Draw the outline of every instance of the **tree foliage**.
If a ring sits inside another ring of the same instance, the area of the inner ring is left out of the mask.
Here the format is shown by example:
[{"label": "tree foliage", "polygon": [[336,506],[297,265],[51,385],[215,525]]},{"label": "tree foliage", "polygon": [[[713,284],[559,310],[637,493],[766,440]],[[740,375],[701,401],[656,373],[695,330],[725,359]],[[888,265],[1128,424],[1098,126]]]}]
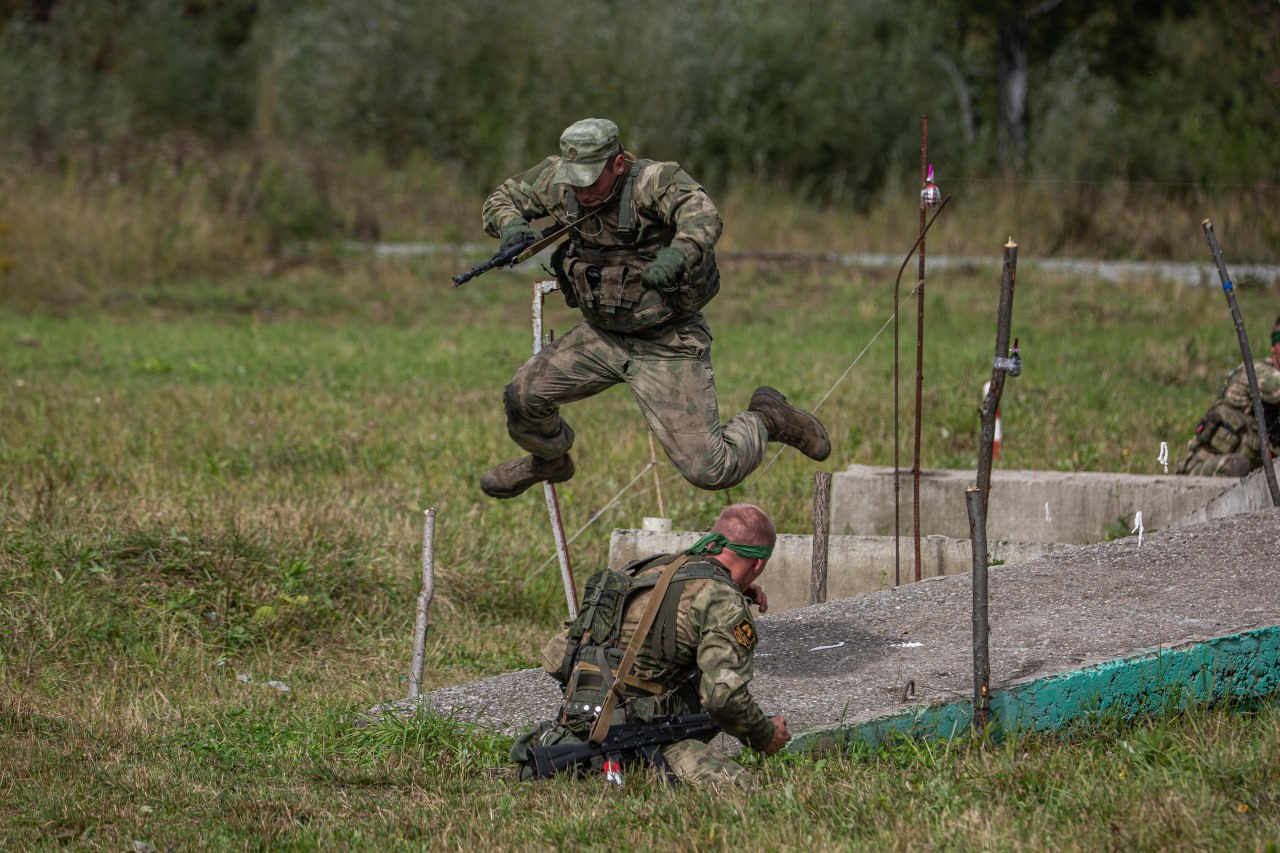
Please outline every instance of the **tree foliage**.
[{"label": "tree foliage", "polygon": [[245,137],[378,152],[393,164],[413,155],[464,165],[478,185],[490,184],[552,151],[561,128],[584,115],[608,115],[621,124],[628,146],[648,156],[679,158],[704,180],[761,179],[790,184],[826,201],[867,201],[888,180],[913,174],[920,115],[930,116],[930,152],[957,172],[988,176],[1010,171],[1063,180],[1133,179],[1188,184],[1274,182],[1280,167],[1280,53],[1280,6],[1261,0],[1112,4],[1090,0],[1004,0],[998,3],[842,0],[703,0],[660,6],[591,0],[569,5],[548,0],[404,3],[397,0],[132,0],[9,0],[0,36],[0,135],[11,152],[25,148],[44,160],[74,144],[99,143],[182,130],[223,142]]}]

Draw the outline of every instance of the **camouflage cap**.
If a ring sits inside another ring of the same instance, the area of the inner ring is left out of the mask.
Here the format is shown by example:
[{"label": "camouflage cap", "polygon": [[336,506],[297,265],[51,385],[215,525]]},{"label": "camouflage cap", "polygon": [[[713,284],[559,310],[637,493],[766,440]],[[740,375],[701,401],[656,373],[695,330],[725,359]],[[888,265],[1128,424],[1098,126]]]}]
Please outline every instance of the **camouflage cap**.
[{"label": "camouflage cap", "polygon": [[606,162],[614,155],[621,152],[618,125],[607,119],[589,118],[573,123],[559,137],[562,159],[552,181],[579,187],[589,186],[595,182],[603,170]]}]

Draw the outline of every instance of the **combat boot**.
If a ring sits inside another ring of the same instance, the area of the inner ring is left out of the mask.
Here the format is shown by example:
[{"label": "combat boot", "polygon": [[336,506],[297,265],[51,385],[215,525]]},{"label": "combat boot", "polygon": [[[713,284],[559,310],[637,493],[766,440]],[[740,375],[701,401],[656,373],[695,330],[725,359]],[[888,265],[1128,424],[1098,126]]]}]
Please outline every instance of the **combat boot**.
[{"label": "combat boot", "polygon": [[505,499],[517,496],[539,482],[560,483],[568,480],[575,474],[575,467],[569,455],[565,454],[555,459],[547,460],[531,455],[499,464],[480,477],[480,487],[484,493],[494,498]]},{"label": "combat boot", "polygon": [[830,452],[831,444],[826,430],[816,417],[787,403],[784,395],[769,386],[761,386],[753,393],[748,410],[761,416],[765,424],[769,440],[781,442],[797,449],[810,458],[819,461],[825,460]]}]

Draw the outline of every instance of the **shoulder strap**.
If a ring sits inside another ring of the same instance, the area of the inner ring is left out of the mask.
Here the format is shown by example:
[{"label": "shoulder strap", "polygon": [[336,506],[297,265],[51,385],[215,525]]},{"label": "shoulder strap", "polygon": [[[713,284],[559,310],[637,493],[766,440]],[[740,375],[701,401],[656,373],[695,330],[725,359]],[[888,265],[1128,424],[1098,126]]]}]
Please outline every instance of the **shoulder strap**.
[{"label": "shoulder strap", "polygon": [[602,744],[611,724],[611,719],[619,698],[619,692],[634,663],[643,640],[647,636],[673,577],[678,569],[690,560],[690,555],[684,554],[667,564],[655,586],[651,597],[631,639],[615,674],[615,679],[609,690],[600,712],[591,729],[590,740],[598,744]]},{"label": "shoulder strap", "polygon": [[619,206],[618,235],[627,245],[634,246],[636,239],[634,223],[634,214],[631,204],[634,185],[639,174],[644,165],[651,161],[636,159],[620,192]]},{"label": "shoulder strap", "polygon": [[[677,624],[681,593],[669,593],[664,599],[651,633],[650,654],[654,660],[671,662],[675,659],[677,651]],[[727,569],[711,563],[699,561],[688,563],[679,570],[672,582],[673,587],[685,582],[700,579],[708,579],[736,586]]]}]

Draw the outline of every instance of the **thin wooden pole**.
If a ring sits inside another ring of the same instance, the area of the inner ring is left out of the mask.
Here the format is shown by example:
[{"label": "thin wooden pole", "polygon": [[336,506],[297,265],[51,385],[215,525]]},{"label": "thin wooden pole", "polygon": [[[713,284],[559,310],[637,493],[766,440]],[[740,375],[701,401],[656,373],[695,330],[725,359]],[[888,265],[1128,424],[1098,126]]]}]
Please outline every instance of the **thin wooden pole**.
[{"label": "thin wooden pole", "polygon": [[1017,253],[1018,247],[1011,236],[1004,247],[1004,255],[997,322],[997,334],[991,380],[981,408],[982,419],[976,487],[980,490],[985,514],[989,504],[989,498],[996,413],[999,407],[1006,375],[1018,375],[1021,369],[1020,358],[1010,353],[1011,317],[1016,280]]},{"label": "thin wooden pole", "polygon": [[416,699],[420,696],[425,664],[425,642],[429,624],[428,612],[434,590],[434,546],[436,510],[432,508],[424,512],[423,544],[422,549],[422,587],[417,600],[412,666],[409,681],[409,698]]},{"label": "thin wooden pole", "polygon": [[819,471],[814,474],[813,525],[810,604],[825,603],[827,594],[828,558],[830,519],[831,472]]},{"label": "thin wooden pole", "polygon": [[1221,284],[1231,312],[1237,335],[1250,390],[1260,443],[1264,472],[1274,506],[1280,506],[1280,490],[1275,473],[1265,415],[1246,329],[1236,297],[1233,284],[1229,276],[1210,219],[1204,219],[1202,226],[1209,243],[1220,276]]},{"label": "thin wooden pole", "polygon": [[663,518],[667,517],[665,511],[660,477],[657,469],[656,448],[652,430],[647,431],[650,454],[650,467],[652,471],[658,507],[658,516]]},{"label": "thin wooden pole", "polygon": [[972,549],[972,622],[974,687],[973,710],[973,728],[980,732],[986,728],[989,718],[990,661],[989,652],[988,569],[985,509],[980,488],[972,487],[966,490],[965,496],[970,525],[970,537]]}]

